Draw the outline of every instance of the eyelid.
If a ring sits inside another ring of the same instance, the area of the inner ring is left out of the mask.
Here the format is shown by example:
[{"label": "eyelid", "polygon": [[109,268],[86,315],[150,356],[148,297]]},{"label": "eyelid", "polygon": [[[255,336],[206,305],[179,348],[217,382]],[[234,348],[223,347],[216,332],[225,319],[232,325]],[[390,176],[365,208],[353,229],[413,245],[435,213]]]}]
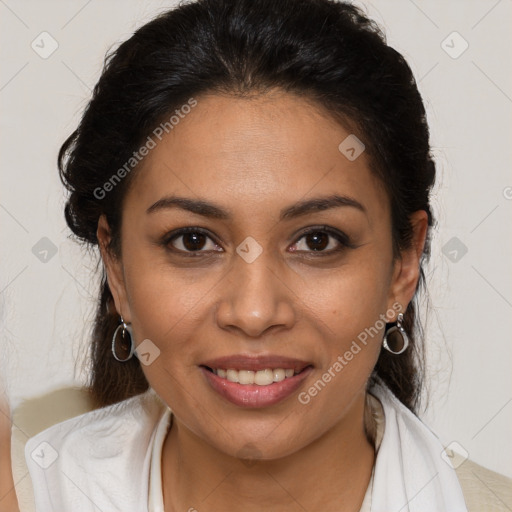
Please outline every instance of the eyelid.
[{"label": "eyelid", "polygon": [[[168,233],[163,236],[161,243],[163,246],[168,248],[173,240],[178,238],[189,233],[198,233],[204,235],[217,245],[221,245],[211,233],[207,230],[203,228],[191,226],[179,228]],[[190,255],[199,254],[213,251],[185,251],[175,248],[170,249],[170,250],[179,254],[183,254]],[[214,252],[220,252],[219,250]]]},{"label": "eyelid", "polygon": [[[292,245],[296,244],[305,236],[312,233],[323,232],[336,239],[342,247],[335,249],[331,249],[327,251],[292,251],[295,252],[306,253],[316,255],[326,255],[335,253],[340,251],[344,248],[357,248],[358,246],[352,243],[349,236],[344,232],[332,227],[325,225],[319,225],[317,226],[309,226],[303,229],[294,235]],[[191,226],[187,227],[179,228],[168,233],[162,238],[162,245],[172,251],[178,254],[189,255],[199,255],[202,253],[209,253],[213,252],[201,250],[195,251],[184,251],[180,249],[173,248],[169,248],[170,242],[188,233],[197,233],[202,234],[208,238],[218,246],[222,246],[211,233],[207,229]],[[220,251],[212,251],[214,252],[222,252]]]},{"label": "eyelid", "polygon": [[354,249],[358,247],[356,244],[352,243],[350,238],[347,234],[340,230],[326,225],[319,225],[317,226],[310,226],[302,230],[293,237],[296,238],[295,244],[306,235],[318,232],[324,232],[338,241],[342,248],[327,250],[329,251],[304,251],[310,254],[317,255],[326,254],[331,254],[338,252],[344,248],[352,248]]}]

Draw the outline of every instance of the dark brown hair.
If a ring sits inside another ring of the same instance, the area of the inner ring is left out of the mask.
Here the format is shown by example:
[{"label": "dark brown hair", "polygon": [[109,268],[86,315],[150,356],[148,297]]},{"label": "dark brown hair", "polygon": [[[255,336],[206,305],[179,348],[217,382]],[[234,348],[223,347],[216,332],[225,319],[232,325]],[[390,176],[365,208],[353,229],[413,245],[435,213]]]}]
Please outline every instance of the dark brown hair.
[{"label": "dark brown hair", "polygon": [[[411,244],[412,229],[409,219],[411,212],[424,209],[428,215],[429,227],[434,223],[428,198],[435,178],[435,166],[430,154],[429,133],[423,104],[410,68],[401,55],[388,45],[381,30],[357,8],[347,3],[324,0],[197,0],[165,12],[140,28],[105,59],[105,66],[77,129],[64,143],[59,152],[60,177],[70,193],[65,209],[66,221],[77,238],[89,244],[97,245],[96,229],[100,215],[105,214],[112,232],[112,250],[118,255],[123,197],[138,168],[129,173],[106,194],[98,192],[141,145],[159,124],[193,96],[209,93],[243,96],[276,88],[299,95],[321,107],[341,123],[351,122],[366,146],[373,170],[384,186],[390,199],[394,256]],[[98,407],[114,403],[145,391],[148,386],[137,357],[123,363],[114,360],[110,351],[112,335],[120,322],[103,270],[102,281],[92,340],[92,368],[90,387]],[[410,335],[411,347],[398,357],[382,349],[371,380],[378,375],[408,408],[416,410],[421,391],[424,361],[421,339],[421,327],[416,314],[417,293],[405,312],[404,326]],[[430,243],[428,237],[422,259],[428,258]],[[421,268],[419,287],[425,282]]]}]

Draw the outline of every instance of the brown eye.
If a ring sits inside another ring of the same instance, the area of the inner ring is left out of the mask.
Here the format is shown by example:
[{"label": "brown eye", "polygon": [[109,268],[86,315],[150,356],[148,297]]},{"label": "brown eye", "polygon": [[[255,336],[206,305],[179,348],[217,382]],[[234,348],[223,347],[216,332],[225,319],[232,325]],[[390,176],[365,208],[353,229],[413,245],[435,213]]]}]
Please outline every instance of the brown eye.
[{"label": "brown eye", "polygon": [[341,251],[347,247],[354,247],[350,242],[349,238],[343,233],[334,230],[330,228],[315,228],[303,233],[299,239],[294,245],[292,250],[295,252],[312,252],[329,254]]},{"label": "brown eye", "polygon": [[199,229],[195,228],[186,228],[176,232],[170,236],[166,237],[165,244],[170,249],[177,252],[190,253],[197,252],[220,251],[220,248],[206,233]]},{"label": "brown eye", "polygon": [[328,246],[330,236],[323,232],[315,232],[309,234],[305,236],[306,244],[311,250],[320,251],[324,250]]},{"label": "brown eye", "polygon": [[200,250],[205,244],[206,236],[200,233],[186,233],[188,234],[181,235],[182,239],[182,244],[186,250],[193,251]]}]

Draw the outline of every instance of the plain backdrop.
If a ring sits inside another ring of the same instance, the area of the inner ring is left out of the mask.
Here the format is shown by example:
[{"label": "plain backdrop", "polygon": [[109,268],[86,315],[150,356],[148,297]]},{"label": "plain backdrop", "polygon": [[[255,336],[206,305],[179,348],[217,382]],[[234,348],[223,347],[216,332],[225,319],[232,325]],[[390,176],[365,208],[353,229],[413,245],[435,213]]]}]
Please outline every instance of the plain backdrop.
[{"label": "plain backdrop", "polygon": [[[414,72],[427,108],[439,178],[432,202],[438,222],[427,277],[430,302],[426,323],[429,375],[429,408],[421,415],[444,444],[466,452],[472,460],[512,477],[512,342],[512,271],[510,219],[512,204],[511,145],[512,73],[511,0],[380,0],[376,2],[357,2],[385,29],[389,43],[405,56]],[[169,1],[83,0],[52,1],[0,0],[0,103],[1,107],[0,178],[1,271],[0,278],[1,367],[12,404],[57,388],[86,382],[87,345],[96,291],[95,258],[69,239],[63,216],[64,192],[57,175],[56,156],[60,145],[73,130],[99,76],[106,51],[131,35],[135,29],[174,3]]]}]

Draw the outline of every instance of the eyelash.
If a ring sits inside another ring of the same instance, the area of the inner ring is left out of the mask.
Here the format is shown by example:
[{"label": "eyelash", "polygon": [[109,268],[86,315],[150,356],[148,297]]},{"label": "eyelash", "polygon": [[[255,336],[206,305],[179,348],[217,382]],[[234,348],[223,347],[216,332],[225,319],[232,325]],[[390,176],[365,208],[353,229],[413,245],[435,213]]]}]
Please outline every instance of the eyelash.
[{"label": "eyelash", "polygon": [[[353,249],[358,247],[351,242],[349,237],[344,233],[327,226],[317,226],[305,230],[301,232],[293,245],[295,245],[303,238],[310,234],[319,233],[326,233],[338,241],[340,247],[326,251],[325,250],[319,251],[310,250],[308,251],[295,251],[293,252],[301,253],[305,252],[312,257],[319,257],[332,255],[343,251],[348,248]],[[196,227],[181,228],[165,235],[161,241],[161,245],[168,250],[173,253],[187,257],[199,257],[205,255],[201,253],[212,252],[203,250],[193,251],[185,251],[171,247],[170,243],[182,236],[190,233],[201,234],[206,236],[217,245],[219,245],[206,230]]]}]

